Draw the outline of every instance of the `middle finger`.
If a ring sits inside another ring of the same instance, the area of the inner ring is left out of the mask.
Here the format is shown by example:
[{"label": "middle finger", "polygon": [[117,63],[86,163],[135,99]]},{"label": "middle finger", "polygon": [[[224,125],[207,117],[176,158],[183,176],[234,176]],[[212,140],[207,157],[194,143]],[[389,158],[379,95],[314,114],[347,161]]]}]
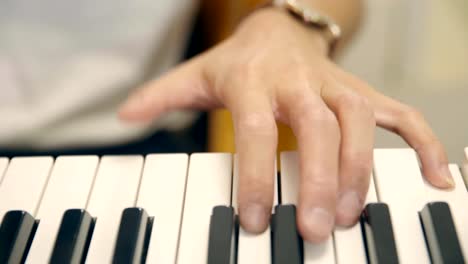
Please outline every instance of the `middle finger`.
[{"label": "middle finger", "polygon": [[300,158],[300,182],[298,214],[298,226],[302,235],[307,241],[318,242],[325,240],[331,233],[334,226],[334,222],[338,183],[338,170],[340,135],[338,123],[335,116],[318,95],[314,94],[310,89],[298,89],[284,96],[283,105],[288,105],[288,117],[289,123],[298,141],[298,150]]},{"label": "middle finger", "polygon": [[336,115],[339,121],[341,134],[340,165],[339,175],[340,185],[339,196],[336,219],[337,224],[348,226],[354,224],[357,220],[360,214],[368,189],[372,167],[373,145],[374,139],[375,123],[374,114],[367,100],[355,93],[350,89],[335,81],[329,81],[326,88],[322,90],[322,97],[326,103]]}]

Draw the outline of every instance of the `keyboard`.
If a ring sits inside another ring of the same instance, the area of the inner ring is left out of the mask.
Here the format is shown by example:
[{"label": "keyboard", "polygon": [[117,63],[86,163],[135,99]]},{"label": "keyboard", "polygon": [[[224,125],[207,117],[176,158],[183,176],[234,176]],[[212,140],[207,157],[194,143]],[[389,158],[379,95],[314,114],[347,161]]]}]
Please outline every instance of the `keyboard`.
[{"label": "keyboard", "polygon": [[468,147],[465,152],[467,162],[461,165],[451,164],[450,169],[456,184],[454,191],[446,191],[433,188],[423,180],[415,151],[411,149],[375,149],[372,179],[360,222],[351,228],[336,228],[332,237],[320,244],[312,244],[302,240],[296,229],[295,215],[299,173],[297,152],[281,152],[279,163],[281,168],[275,178],[276,188],[270,227],[260,235],[247,234],[238,224],[236,196],[237,182],[237,156],[225,153],[173,154],[155,154],[144,156],[80,156],[0,158],[0,263],[191,263],[432,263],[465,263],[468,258],[468,193],[467,189],[468,161]]}]

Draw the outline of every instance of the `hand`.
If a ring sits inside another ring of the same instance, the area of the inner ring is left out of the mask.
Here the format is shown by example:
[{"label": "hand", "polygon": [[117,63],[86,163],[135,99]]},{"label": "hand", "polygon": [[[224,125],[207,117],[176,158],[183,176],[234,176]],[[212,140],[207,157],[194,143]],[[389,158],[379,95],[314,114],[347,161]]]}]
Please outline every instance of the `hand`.
[{"label": "hand", "polygon": [[374,133],[376,124],[401,135],[417,152],[422,163],[423,172],[428,181],[438,187],[447,188],[453,186],[444,149],[431,130],[420,113],[377,92],[364,82],[344,71],[327,58],[327,44],[321,34],[305,27],[280,10],[264,9],[248,17],[231,37],[211,50],[185,63],[158,79],[147,84],[130,97],[120,111],[120,118],[129,121],[151,121],[166,112],[178,109],[209,109],[225,107],[231,111],[235,129],[236,148],[239,155],[239,168],[240,172],[238,201],[241,225],[247,230],[253,232],[262,232],[267,227],[273,198],[274,175],[273,166],[276,156],[277,138],[276,120],[288,124],[293,130],[298,140],[301,178],[298,209],[298,227],[303,237],[310,242],[322,241],[329,236],[335,224],[349,226],[357,221],[367,193],[372,165]]}]

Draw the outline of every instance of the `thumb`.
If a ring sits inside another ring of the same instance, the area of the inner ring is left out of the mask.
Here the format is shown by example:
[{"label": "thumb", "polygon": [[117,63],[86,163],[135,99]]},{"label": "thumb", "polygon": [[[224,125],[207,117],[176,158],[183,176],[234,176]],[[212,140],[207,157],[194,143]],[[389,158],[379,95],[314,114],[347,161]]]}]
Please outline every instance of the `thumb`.
[{"label": "thumb", "polygon": [[167,112],[178,109],[206,109],[215,106],[214,98],[208,93],[208,82],[204,73],[203,64],[203,57],[196,57],[163,75],[163,76],[144,85],[128,97],[119,110],[119,117],[123,120],[137,122],[146,122],[157,118]]}]

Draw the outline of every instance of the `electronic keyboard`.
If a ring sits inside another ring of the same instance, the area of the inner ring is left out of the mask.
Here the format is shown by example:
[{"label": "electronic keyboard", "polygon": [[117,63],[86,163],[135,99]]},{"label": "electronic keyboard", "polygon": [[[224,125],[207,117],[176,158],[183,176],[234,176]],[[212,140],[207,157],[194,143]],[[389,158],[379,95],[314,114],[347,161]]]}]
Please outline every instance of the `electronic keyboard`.
[{"label": "electronic keyboard", "polygon": [[[239,224],[237,213],[237,156],[225,153],[175,154],[154,154],[145,156],[78,156],[38,157],[0,158],[0,263],[175,263],[186,264],[209,263],[424,263],[465,263],[468,259],[468,202],[467,179],[468,165],[449,165],[457,187],[451,191],[436,189],[424,181],[415,152],[411,149],[375,149],[374,154],[374,167],[365,206],[359,223],[350,228],[336,228],[328,240],[320,244],[312,244],[302,240],[297,230],[295,216],[299,174],[297,152],[281,152],[279,173],[274,175],[276,188],[270,227],[260,235],[247,234]],[[468,161],[468,147],[465,152]]]}]

